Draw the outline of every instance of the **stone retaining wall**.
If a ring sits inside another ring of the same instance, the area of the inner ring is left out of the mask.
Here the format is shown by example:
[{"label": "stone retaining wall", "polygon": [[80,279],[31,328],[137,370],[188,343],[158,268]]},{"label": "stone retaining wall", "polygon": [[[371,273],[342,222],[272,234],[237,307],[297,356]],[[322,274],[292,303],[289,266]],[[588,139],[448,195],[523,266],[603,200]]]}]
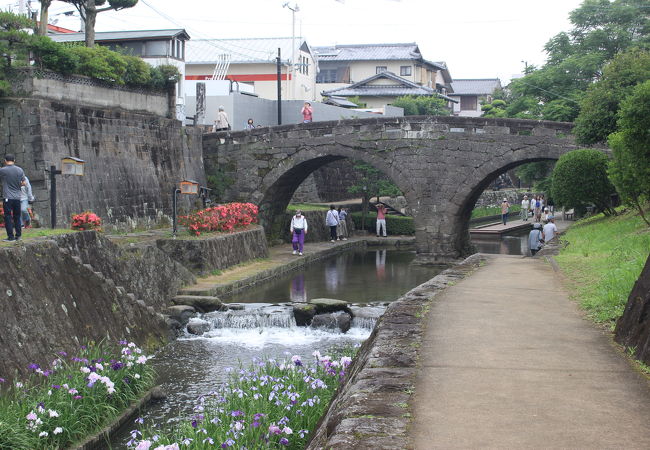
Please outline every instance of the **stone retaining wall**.
[{"label": "stone retaining wall", "polygon": [[91,266],[85,265],[69,251],[60,249],[56,242],[49,240],[29,243],[0,248],[0,277],[3,281],[3,287],[0,293],[0,314],[3,324],[3,330],[0,334],[0,377],[10,378],[16,370],[25,374],[28,365],[35,362],[46,368],[59,350],[72,352],[85,342],[92,341],[128,339],[148,348],[163,342],[167,334],[166,325],[162,317],[144,303],[139,301]]},{"label": "stone retaining wall", "polygon": [[82,264],[90,264],[94,270],[101,272],[105,277],[113,280],[117,286],[123,287],[128,293],[132,293],[136,298],[144,301],[146,305],[154,307],[156,311],[161,311],[169,305],[169,300],[174,297],[182,286],[195,282],[195,276],[180,263],[171,259],[169,255],[159,249],[152,243],[121,247],[117,245],[96,231],[82,231],[54,237],[60,248],[67,250],[72,255],[79,257]]},{"label": "stone retaining wall", "polygon": [[212,237],[197,239],[192,238],[158,239],[155,244],[161,250],[193,272],[203,275],[209,274],[211,271],[224,269],[252,259],[269,257],[267,243],[263,228],[259,226],[253,226],[246,230],[228,234],[219,234]]},{"label": "stone retaining wall", "polygon": [[415,288],[390,305],[378,322],[369,339],[365,341],[349,369],[346,380],[339,388],[326,413],[322,418],[307,449],[353,449],[412,448],[408,430],[411,419],[411,411],[418,366],[419,349],[428,311],[437,294],[447,286],[465,277],[481,263],[480,255],[473,255],[458,265],[444,271],[427,282]]},{"label": "stone retaining wall", "polygon": [[[200,130],[182,127],[180,122],[155,115],[79,104],[75,102],[45,100],[34,98],[2,98],[0,102],[0,129],[6,130],[0,138],[0,154],[15,154],[17,164],[24,169],[31,182],[36,200],[33,207],[39,221],[46,225],[50,225],[50,165],[61,169],[61,157],[72,156],[84,159],[85,176],[56,176],[57,220],[59,227],[69,224],[71,215],[90,210],[100,215],[109,224],[121,224],[126,229],[157,224],[171,217],[172,191],[182,179],[191,179],[205,185]],[[197,196],[181,195],[180,208],[188,208],[190,201],[198,201]]]}]

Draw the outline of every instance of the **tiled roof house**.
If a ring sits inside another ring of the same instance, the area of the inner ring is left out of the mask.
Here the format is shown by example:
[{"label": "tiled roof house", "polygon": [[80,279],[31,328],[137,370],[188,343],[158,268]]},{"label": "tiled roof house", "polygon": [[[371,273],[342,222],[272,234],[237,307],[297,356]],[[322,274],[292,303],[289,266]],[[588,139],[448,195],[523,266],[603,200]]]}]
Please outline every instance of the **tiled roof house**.
[{"label": "tiled roof house", "polygon": [[482,101],[491,102],[493,91],[502,87],[499,78],[491,78],[489,79],[456,79],[452,81],[453,93],[449,95],[457,101],[453,108],[454,115],[462,116],[477,117],[482,115],[481,104]]}]

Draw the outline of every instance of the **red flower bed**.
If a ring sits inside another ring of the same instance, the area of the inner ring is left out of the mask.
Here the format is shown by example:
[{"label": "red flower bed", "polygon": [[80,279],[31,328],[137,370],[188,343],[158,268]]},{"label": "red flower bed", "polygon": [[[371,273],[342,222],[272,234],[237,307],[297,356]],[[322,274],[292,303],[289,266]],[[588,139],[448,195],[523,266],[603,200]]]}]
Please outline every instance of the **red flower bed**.
[{"label": "red flower bed", "polygon": [[72,218],[71,228],[74,230],[96,230],[101,231],[101,218],[97,215],[89,211],[73,215]]},{"label": "red flower bed", "polygon": [[209,208],[184,216],[179,216],[179,223],[187,227],[189,233],[198,236],[202,233],[209,232],[229,232],[239,228],[242,228],[258,221],[258,207],[251,203],[230,203]]}]

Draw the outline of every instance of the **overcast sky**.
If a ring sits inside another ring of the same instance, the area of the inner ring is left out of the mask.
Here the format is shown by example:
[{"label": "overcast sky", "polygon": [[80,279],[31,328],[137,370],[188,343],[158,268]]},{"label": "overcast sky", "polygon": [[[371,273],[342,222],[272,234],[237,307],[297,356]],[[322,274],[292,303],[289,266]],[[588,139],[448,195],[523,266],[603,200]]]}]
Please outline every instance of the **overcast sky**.
[{"label": "overcast sky", "polygon": [[[445,61],[453,78],[500,78],[504,84],[514,75],[523,72],[524,60],[529,64],[541,65],[544,61],[543,45],[558,32],[571,29],[567,14],[581,4],[582,0],[292,0],[289,4],[293,9],[297,3],[299,10],[296,14],[296,35],[302,35],[311,46],[341,44],[417,42],[424,58],[434,61]],[[96,31],[185,28],[192,38],[290,37],[292,33],[292,11],[283,6],[287,0],[140,0],[136,7],[118,12],[105,12],[98,15]],[[78,17],[69,17],[58,13],[74,10],[72,6],[56,0],[50,9],[52,20],[57,20],[57,25],[76,30],[80,27]],[[19,1],[0,0],[0,8],[5,9]],[[40,3],[31,0],[32,9],[38,9]]]}]

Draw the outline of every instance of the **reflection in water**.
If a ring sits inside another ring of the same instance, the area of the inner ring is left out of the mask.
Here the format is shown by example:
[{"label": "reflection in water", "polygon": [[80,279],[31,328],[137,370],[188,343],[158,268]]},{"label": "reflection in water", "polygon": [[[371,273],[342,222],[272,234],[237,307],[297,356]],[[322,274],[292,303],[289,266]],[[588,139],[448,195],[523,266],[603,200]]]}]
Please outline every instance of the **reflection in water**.
[{"label": "reflection in water", "polygon": [[305,287],[304,274],[300,273],[292,279],[291,283],[290,292],[290,301],[298,303],[303,303],[307,302],[307,296]]},{"label": "reflection in water", "polygon": [[376,267],[377,279],[380,281],[384,281],[386,274],[385,275],[386,253],[387,249],[376,250]]},{"label": "reflection in water", "polygon": [[277,278],[260,286],[222,299],[227,302],[251,302],[282,303],[292,301],[303,302],[315,298],[333,298],[345,300],[352,303],[385,302],[395,300],[412,288],[428,280],[440,272],[441,268],[411,264],[415,257],[415,252],[411,251],[378,249],[376,250],[360,250],[344,253]]}]

